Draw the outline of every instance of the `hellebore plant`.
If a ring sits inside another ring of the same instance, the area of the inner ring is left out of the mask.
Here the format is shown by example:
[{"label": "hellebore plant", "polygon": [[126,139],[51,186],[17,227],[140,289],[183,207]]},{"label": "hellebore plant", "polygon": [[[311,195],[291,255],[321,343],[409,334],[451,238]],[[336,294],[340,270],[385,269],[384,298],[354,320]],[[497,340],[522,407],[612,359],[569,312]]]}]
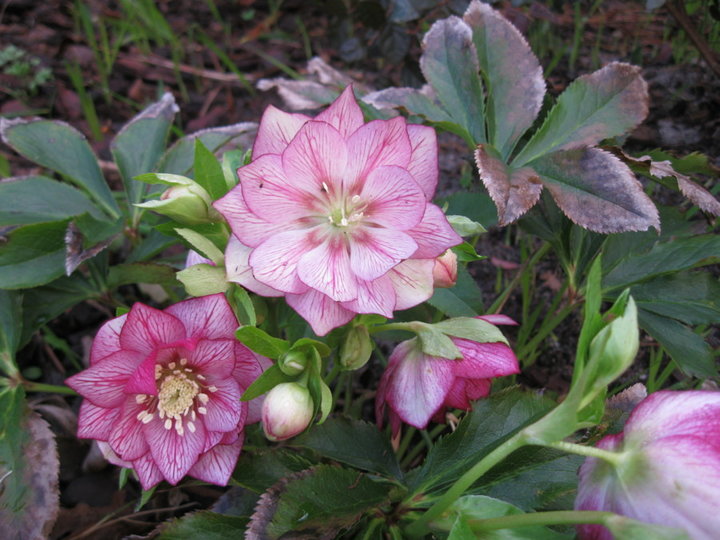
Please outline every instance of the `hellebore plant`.
[{"label": "hellebore plant", "polygon": [[244,425],[249,421],[258,421],[257,404],[249,414],[249,405],[240,401],[241,394],[261,373],[266,362],[233,338],[238,322],[223,295],[216,295],[182,301],[162,311],[137,303],[128,313],[106,323],[99,331],[93,343],[89,368],[68,379],[66,383],[85,398],[80,410],[78,436],[98,440],[113,463],[134,468],[145,490],[164,479],[175,485],[185,474],[224,486],[233,470],[242,446]]},{"label": "hellebore plant", "polygon": [[[642,521],[685,530],[693,540],[711,540],[717,537],[720,530],[720,491],[720,391],[659,391],[648,396],[633,410],[621,433],[604,437],[596,446],[604,451],[597,457],[589,457],[579,471],[580,480],[575,508],[579,510],[610,511]],[[603,525],[578,525],[579,537],[584,540],[612,540],[613,536]]]},{"label": "hellebore plant", "polygon": [[239,169],[240,184],[214,205],[231,225],[234,239],[225,256],[237,283],[261,295],[284,296],[290,306],[306,319],[319,336],[350,321],[357,313],[375,313],[391,318],[394,311],[413,307],[432,295],[434,259],[461,241],[439,208],[431,203],[438,177],[436,132],[430,127],[409,124],[402,118],[364,123],[362,112],[354,97],[352,87],[347,87],[337,100],[315,118],[283,112],[271,106],[264,113],[253,149],[253,162]]}]

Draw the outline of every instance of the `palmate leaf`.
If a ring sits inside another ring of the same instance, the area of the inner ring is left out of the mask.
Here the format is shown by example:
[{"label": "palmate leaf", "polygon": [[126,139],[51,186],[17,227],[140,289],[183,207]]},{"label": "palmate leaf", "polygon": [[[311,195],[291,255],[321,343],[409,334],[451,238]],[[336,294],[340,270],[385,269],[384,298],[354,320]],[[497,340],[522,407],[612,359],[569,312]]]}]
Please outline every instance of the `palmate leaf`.
[{"label": "palmate leaf", "polygon": [[506,19],[488,5],[474,0],[469,6],[463,19],[471,28],[480,68],[484,75],[488,95],[487,114],[489,141],[500,153],[506,159],[517,141],[533,123],[541,108],[546,90],[542,68],[522,34]]}]

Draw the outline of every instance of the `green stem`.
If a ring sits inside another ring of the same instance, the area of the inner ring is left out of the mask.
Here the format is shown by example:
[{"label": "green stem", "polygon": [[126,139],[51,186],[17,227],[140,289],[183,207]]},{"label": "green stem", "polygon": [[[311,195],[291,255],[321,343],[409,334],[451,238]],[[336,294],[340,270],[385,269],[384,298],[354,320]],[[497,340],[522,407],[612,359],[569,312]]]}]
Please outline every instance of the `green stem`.
[{"label": "green stem", "polygon": [[397,450],[396,455],[399,460],[403,457],[417,429],[411,426],[408,426],[406,431],[401,440]]},{"label": "green stem", "polygon": [[611,512],[593,511],[549,511],[532,513],[511,515],[481,520],[468,520],[468,526],[475,532],[503,529],[511,529],[530,526],[561,525],[592,524],[602,524],[617,514]]},{"label": "green stem", "polygon": [[70,395],[78,395],[74,390],[66,386],[55,385],[35,382],[24,380],[26,381],[22,381],[22,385],[27,392],[42,392],[63,394]]},{"label": "green stem", "polygon": [[488,309],[486,313],[497,313],[500,311],[511,294],[520,282],[525,271],[535,266],[540,259],[550,250],[551,246],[547,241],[534,253],[532,257],[514,277],[502,293]]},{"label": "green stem", "polygon": [[527,444],[525,433],[520,431],[489,453],[464,474],[416,521],[412,523],[406,528],[406,532],[409,537],[419,537],[426,532],[428,524],[444,512],[475,482],[490,469],[514,451]]},{"label": "green stem", "polygon": [[325,378],[325,381],[328,386],[332,383],[341,371],[342,367],[340,366],[339,362],[336,361],[328,374]]},{"label": "green stem", "polygon": [[548,321],[545,322],[534,338],[527,343],[516,353],[519,358],[524,358],[527,353],[535,350],[542,341],[563,321],[574,311],[578,304],[569,304],[562,309],[557,315]]},{"label": "green stem", "polygon": [[553,448],[569,453],[601,459],[615,466],[620,465],[624,459],[622,454],[595,447],[582,445],[563,441],[556,441],[558,442],[542,444],[542,446]]}]

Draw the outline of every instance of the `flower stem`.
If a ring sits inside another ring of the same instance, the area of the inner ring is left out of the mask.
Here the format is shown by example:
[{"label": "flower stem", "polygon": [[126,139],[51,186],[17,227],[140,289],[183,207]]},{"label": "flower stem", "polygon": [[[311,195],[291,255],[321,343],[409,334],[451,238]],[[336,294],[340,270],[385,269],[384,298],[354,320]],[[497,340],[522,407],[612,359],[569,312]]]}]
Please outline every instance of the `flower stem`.
[{"label": "flower stem", "polygon": [[78,395],[74,390],[66,386],[47,384],[34,382],[25,380],[21,382],[26,392],[42,392],[64,394],[73,396]]},{"label": "flower stem", "polygon": [[558,442],[543,444],[542,446],[553,448],[569,453],[601,459],[613,465],[617,466],[621,464],[623,460],[623,455],[620,453],[610,451],[595,447],[582,445],[563,441],[556,441]]},{"label": "flower stem", "polygon": [[466,521],[473,532],[479,532],[503,529],[511,529],[530,526],[561,525],[592,524],[602,524],[617,514],[611,512],[593,511],[548,511],[523,514],[518,514],[485,519],[473,519]]},{"label": "flower stem", "polygon": [[445,511],[476,481],[491,468],[517,449],[527,444],[525,433],[520,431],[489,453],[458,479],[419,519],[408,526],[405,531],[409,537],[419,537],[425,533],[428,523],[440,516]]}]

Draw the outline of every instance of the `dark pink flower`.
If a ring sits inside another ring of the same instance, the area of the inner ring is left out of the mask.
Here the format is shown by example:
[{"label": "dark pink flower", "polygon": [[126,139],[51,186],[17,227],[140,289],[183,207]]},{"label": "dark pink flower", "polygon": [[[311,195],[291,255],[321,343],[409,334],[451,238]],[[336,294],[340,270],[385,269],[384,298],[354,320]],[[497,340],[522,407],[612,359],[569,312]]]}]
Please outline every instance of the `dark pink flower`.
[{"label": "dark pink flower", "polygon": [[239,169],[240,184],[215,204],[232,228],[234,237],[225,253],[228,278],[263,296],[283,296],[320,336],[352,319],[356,313],[376,313],[392,318],[394,310],[406,309],[428,299],[432,293],[434,259],[448,248],[461,242],[440,209],[431,203],[437,184],[437,141],[433,128],[408,124],[402,117],[363,123],[363,115],[349,86],[329,108],[314,118],[269,107],[263,115],[250,164]]},{"label": "dark pink flower", "polygon": [[233,338],[238,323],[224,295],[219,294],[185,300],[161,311],[136,302],[129,313],[108,322],[100,328],[91,348],[90,367],[67,380],[67,384],[85,398],[80,408],[78,437],[97,439],[108,458],[116,464],[134,468],[145,490],[164,479],[174,485],[186,474],[205,481],[222,485],[226,484],[238,458],[243,440],[243,427],[249,420],[259,421],[260,404],[253,404],[251,419],[248,404],[239,401],[241,394],[269,364],[269,360],[259,357]]},{"label": "dark pink flower", "polygon": [[[623,432],[603,438],[598,444],[599,448],[617,453],[617,463],[613,464],[598,458],[588,458],[580,469],[580,481],[575,506],[576,510],[610,511],[644,522],[683,529],[695,540],[712,540],[717,538],[720,528],[720,391],[659,391],[645,398],[633,411],[626,422]],[[579,536],[584,540],[612,540],[612,535],[603,525],[584,525],[578,527]]]},{"label": "dark pink flower", "polygon": [[[387,367],[381,378],[376,397],[376,419],[381,426],[386,405],[390,408],[389,417],[394,435],[399,431],[401,421],[423,430],[431,419],[442,420],[442,414],[447,407],[469,410],[473,401],[488,395],[492,378],[519,373],[518,359],[507,344],[499,342],[480,342],[454,337],[450,337],[462,355],[462,359],[450,359],[431,356],[424,353],[417,337],[400,343],[391,354]],[[493,324],[516,324],[512,319],[501,315],[488,315],[479,318]]]}]

